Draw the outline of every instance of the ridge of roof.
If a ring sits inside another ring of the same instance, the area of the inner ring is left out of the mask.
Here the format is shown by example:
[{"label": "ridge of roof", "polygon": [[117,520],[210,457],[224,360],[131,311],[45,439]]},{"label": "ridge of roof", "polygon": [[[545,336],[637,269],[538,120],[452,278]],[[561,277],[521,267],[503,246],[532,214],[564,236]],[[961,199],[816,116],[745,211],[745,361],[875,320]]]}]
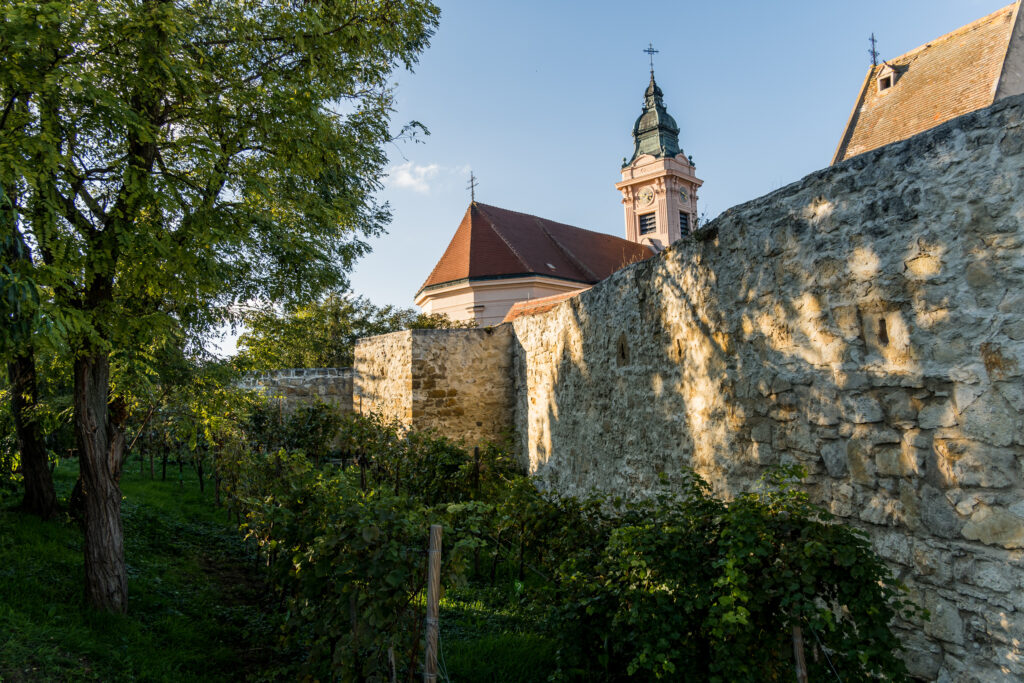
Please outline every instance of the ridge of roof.
[{"label": "ridge of roof", "polygon": [[873,69],[869,69],[865,77],[857,99],[849,116],[839,143],[829,164],[833,165],[842,160],[854,131],[856,121],[860,110],[864,103],[867,91],[870,86]]},{"label": "ridge of roof", "polygon": [[[442,255],[442,256],[432,269],[418,291],[421,291],[426,288],[445,262],[457,241],[463,224],[469,219],[470,223],[467,229],[471,230],[471,214],[472,204],[467,209],[456,231]],[[467,250],[466,258],[468,262],[469,255]]]},{"label": "ridge of roof", "polygon": [[[991,105],[995,98],[1008,50],[1013,43],[1014,18],[1020,9],[1021,0],[1013,3],[942,35],[902,54],[869,67],[832,159],[833,164],[897,141],[906,139],[956,117]],[[890,69],[897,73],[896,81],[883,91],[875,83],[882,73]]]},{"label": "ridge of roof", "polygon": [[903,58],[908,57],[959,35],[964,34],[977,29],[1018,5],[1020,0],[1015,0],[1015,2],[994,11],[965,25],[944,34],[894,58],[887,60],[883,60],[883,64],[891,63]]},{"label": "ridge of roof", "polygon": [[[468,278],[473,268],[473,256],[474,244],[479,245],[479,238],[483,236],[478,233],[474,235],[477,230],[485,230],[520,262],[523,268],[529,270],[529,266],[521,257],[494,228],[490,221],[477,206],[477,202],[473,201],[467,209],[456,231],[442,255],[416,294],[437,283],[432,281],[437,277],[441,282],[450,281],[450,273],[442,274],[446,270],[450,271],[454,269],[458,272],[464,272]],[[474,222],[474,216],[479,218]]]},{"label": "ridge of roof", "polygon": [[646,247],[616,236],[589,230],[528,214],[473,201],[469,206],[447,248],[417,293],[417,298],[426,290],[450,283],[510,277],[541,276],[592,285],[623,267],[651,256],[652,252]]}]

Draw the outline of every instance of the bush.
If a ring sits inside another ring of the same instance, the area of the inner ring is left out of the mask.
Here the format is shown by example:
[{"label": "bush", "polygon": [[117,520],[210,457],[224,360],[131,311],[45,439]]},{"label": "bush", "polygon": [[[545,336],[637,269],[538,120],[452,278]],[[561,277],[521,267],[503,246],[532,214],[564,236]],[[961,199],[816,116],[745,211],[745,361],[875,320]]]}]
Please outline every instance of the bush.
[{"label": "bush", "polygon": [[910,618],[919,612],[904,598],[890,571],[871,551],[864,534],[838,523],[793,486],[802,472],[792,469],[770,473],[759,491],[745,494],[728,504],[710,497],[708,484],[691,474],[682,495],[667,495],[625,506],[595,547],[580,549],[558,568],[561,595],[555,616],[562,641],[560,676],[564,679],[615,680],[631,677],[692,681],[750,681],[791,680],[793,673],[793,628],[807,633],[809,680],[907,679],[904,666],[897,656],[901,646],[888,626],[897,617]]},{"label": "bush", "polygon": [[225,488],[267,563],[269,575],[287,606],[288,632],[309,647],[306,675],[365,680],[414,670],[419,662],[427,529],[432,522],[445,525],[445,586],[512,580],[509,604],[543,618],[538,628],[558,647],[556,680],[618,681],[632,678],[695,681],[759,681],[792,679],[794,628],[803,631],[810,679],[906,680],[899,644],[888,626],[894,619],[920,616],[884,564],[871,551],[864,534],[839,524],[796,487],[803,471],[793,468],[770,472],[759,488],[728,503],[712,496],[708,484],[690,472],[681,487],[668,487],[648,500],[629,502],[606,496],[562,498],[540,492],[505,449],[488,446],[474,456],[455,442],[428,434],[407,433],[377,417],[343,416],[337,440],[348,468],[317,469],[302,452],[243,454],[227,465]]},{"label": "bush", "polygon": [[421,503],[428,506],[474,499],[489,499],[499,495],[511,481],[523,478],[522,467],[503,445],[485,444],[471,452],[462,444],[429,432],[406,432],[397,422],[389,422],[375,415],[366,416],[349,414],[342,417],[338,438],[344,460],[360,465],[367,486],[392,489],[395,494],[403,493],[412,496]]},{"label": "bush", "polygon": [[302,451],[319,463],[330,454],[334,442],[343,423],[343,419],[335,407],[320,401],[301,404],[286,412],[281,401],[259,397],[252,406],[242,427],[250,446],[265,453],[283,449],[289,451]]},{"label": "bush", "polygon": [[[327,473],[316,470],[304,454],[281,451],[274,454],[246,454],[233,461],[225,483],[235,509],[244,516],[243,529],[265,559],[269,578],[287,607],[285,626],[289,636],[305,646],[310,656],[303,666],[303,675],[353,681],[389,679],[392,669],[404,675],[421,663],[422,592],[425,585],[426,554],[429,525],[440,515],[405,496],[397,496],[383,489],[361,490],[354,470]],[[465,544],[446,542],[443,582],[448,585],[459,582],[464,566]]]}]

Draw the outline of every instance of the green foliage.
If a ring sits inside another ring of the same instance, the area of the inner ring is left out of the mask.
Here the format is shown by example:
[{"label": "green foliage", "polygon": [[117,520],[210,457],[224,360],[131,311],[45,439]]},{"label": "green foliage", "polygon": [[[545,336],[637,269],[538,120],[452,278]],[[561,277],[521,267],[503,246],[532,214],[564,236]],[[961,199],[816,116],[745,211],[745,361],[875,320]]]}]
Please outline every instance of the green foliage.
[{"label": "green foliage", "polygon": [[823,681],[837,674],[844,680],[906,680],[906,670],[896,655],[901,647],[888,627],[895,617],[912,618],[921,613],[904,598],[891,573],[872,552],[863,534],[837,523],[793,485],[802,473],[794,469],[770,475],[760,491],[744,494],[728,504],[711,498],[706,483],[691,477],[682,497],[666,495],[625,506],[610,530],[593,549],[571,557],[558,569],[566,599],[558,609],[558,621],[564,625],[562,674],[571,679],[584,674],[588,680],[617,680],[626,676],[660,679],[703,681],[752,681],[789,680],[792,676],[792,629],[798,626],[807,634],[809,677]]},{"label": "green foliage", "polygon": [[247,313],[245,320],[248,330],[239,337],[236,362],[240,368],[251,371],[285,368],[330,367],[348,367],[354,364],[354,346],[357,339],[408,329],[427,329],[463,327],[473,323],[456,323],[442,314],[424,314],[410,308],[398,308],[390,305],[378,307],[365,298],[333,293],[320,300],[290,308],[280,313],[272,307]]},{"label": "green foliage", "polygon": [[411,668],[417,646],[406,638],[417,629],[427,525],[432,521],[445,524],[447,584],[464,595],[490,595],[486,609],[531,615],[531,629],[475,620],[465,605],[452,605],[454,666],[469,666],[465,658],[504,642],[509,648],[542,636],[552,649],[536,651],[556,679],[597,681],[640,680],[749,681],[791,679],[793,627],[803,629],[811,678],[906,680],[891,621],[921,617],[859,531],[840,525],[795,486],[802,473],[794,468],[770,473],[760,488],[727,503],[712,496],[708,484],[690,473],[681,487],[668,487],[650,499],[631,502],[600,496],[578,499],[546,495],[519,472],[503,449],[488,447],[475,457],[457,444],[428,434],[408,434],[374,417],[345,416],[339,438],[348,469],[317,471],[301,453],[247,456],[234,467],[232,496],[246,517],[249,533],[265,554],[275,583],[289,600],[292,632],[312,647],[308,674],[331,671],[345,679],[387,671],[390,653],[409,648]]},{"label": "green foliage", "polygon": [[253,401],[241,427],[250,447],[264,453],[284,449],[290,451],[302,451],[318,463],[331,452],[331,448],[343,423],[343,418],[334,407],[319,401],[299,405],[287,413],[281,400],[257,396]]},{"label": "green foliage", "polygon": [[167,461],[184,463],[194,470],[202,488],[206,473],[216,472],[218,455],[240,449],[244,435],[238,425],[250,412],[253,396],[233,385],[238,373],[225,361],[187,358],[178,350],[169,349],[147,361],[135,364],[119,363],[114,365],[113,388],[123,409],[128,442],[132,448],[124,456],[129,460],[137,454],[143,471],[148,458],[152,475],[155,459],[161,463],[161,473],[165,473]]},{"label": "green foliage", "polygon": [[6,411],[2,411],[0,415],[0,493],[16,490],[19,486],[21,481],[20,468],[20,457],[13,426]]},{"label": "green foliage", "polygon": [[[87,506],[84,521],[91,548],[107,556],[85,566],[89,592],[98,608],[123,612],[125,573],[116,518],[125,406],[120,395],[108,405],[111,362],[145,366],[152,348],[200,348],[214,325],[237,319],[238,304],[251,301],[305,302],[343,283],[354,259],[366,251],[365,237],[381,233],[390,215],[375,199],[387,161],[382,146],[397,137],[389,128],[393,97],[390,74],[398,68],[412,68],[436,28],[439,11],[429,0],[332,0],[304,3],[167,0],[12,0],[3,5],[0,38],[0,248],[3,252],[0,353],[29,357],[42,345],[65,348],[75,367],[75,419],[91,423],[77,425],[83,474],[102,503]],[[424,128],[415,123],[400,135]]]},{"label": "green foliage", "polygon": [[[426,541],[431,520],[430,510],[410,499],[379,489],[362,490],[353,471],[330,474],[314,469],[304,454],[279,453],[247,455],[235,462],[226,485],[234,505],[244,516],[243,528],[267,558],[268,576],[288,605],[286,625],[291,636],[308,648],[309,657],[303,668],[306,675],[318,677],[327,674],[344,681],[385,679],[392,666],[403,672],[414,671],[421,661],[422,593],[425,581]],[[469,543],[448,543],[442,564],[445,584],[458,582]]]},{"label": "green foliage", "polygon": [[488,499],[522,476],[521,466],[503,445],[484,444],[471,453],[462,444],[429,432],[409,432],[396,423],[384,421],[376,415],[365,416],[349,414],[343,416],[339,437],[342,456],[361,465],[370,486],[384,488],[415,497],[421,504],[432,505],[476,499]]},{"label": "green foliage", "polygon": [[366,248],[360,237],[379,233],[389,217],[374,201],[387,158],[380,147],[396,137],[388,128],[393,96],[388,80],[393,69],[412,66],[435,29],[439,10],[426,0],[399,3],[339,1],[306,5],[260,2],[129,2],[110,0],[31,2],[16,0],[5,7],[0,55],[0,186],[4,197],[2,246],[26,253],[4,272],[0,287],[12,294],[22,316],[43,307],[36,331],[118,349],[143,347],[155,336],[201,331],[231,315],[231,304],[256,299],[302,301],[343,281],[345,271]]}]

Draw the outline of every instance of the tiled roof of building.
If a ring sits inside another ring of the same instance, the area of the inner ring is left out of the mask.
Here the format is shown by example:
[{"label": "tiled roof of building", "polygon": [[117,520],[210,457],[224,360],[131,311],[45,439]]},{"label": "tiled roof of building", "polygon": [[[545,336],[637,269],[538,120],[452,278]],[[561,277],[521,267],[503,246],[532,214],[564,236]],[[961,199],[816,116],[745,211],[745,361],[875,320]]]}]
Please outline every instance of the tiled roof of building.
[{"label": "tiled roof of building", "polygon": [[537,275],[590,284],[603,280],[624,266],[647,258],[654,254],[647,247],[611,235],[595,232],[530,215],[474,202],[469,207],[448,247],[420,290],[463,280],[481,280],[533,275]]},{"label": "tiled roof of building", "polygon": [[[992,104],[1008,49],[1019,2],[1008,6],[900,56],[870,68],[833,160],[835,163],[893,142],[905,139],[957,117]],[[892,73],[892,86],[882,89],[879,84],[879,77]]]},{"label": "tiled roof of building", "polygon": [[567,292],[546,297],[516,302],[506,315],[502,322],[505,323],[510,322],[520,317],[542,313],[550,310],[563,301],[573,298],[586,290],[575,290],[577,291]]}]

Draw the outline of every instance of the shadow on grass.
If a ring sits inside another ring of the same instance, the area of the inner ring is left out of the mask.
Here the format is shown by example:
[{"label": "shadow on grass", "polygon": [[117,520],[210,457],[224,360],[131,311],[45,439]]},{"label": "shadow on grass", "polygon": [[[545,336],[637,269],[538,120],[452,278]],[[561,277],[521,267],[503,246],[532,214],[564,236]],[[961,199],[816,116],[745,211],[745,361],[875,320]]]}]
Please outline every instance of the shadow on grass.
[{"label": "shadow on grass", "polygon": [[543,632],[544,615],[525,601],[518,605],[515,597],[500,590],[463,587],[448,592],[441,606],[441,631],[440,658],[443,669],[451,683],[529,683],[545,681],[556,666],[556,645],[554,640]]},{"label": "shadow on grass", "polygon": [[[18,498],[0,499],[0,674],[2,681],[75,680],[250,680],[271,676],[281,655],[273,646],[274,623],[264,605],[264,590],[253,561],[224,512],[213,508],[211,487],[202,495],[195,481],[152,481],[127,472],[122,482],[126,557],[128,568],[129,614],[124,616],[97,613],[86,607],[83,600],[82,535],[76,523],[67,517],[50,523],[10,510]],[[62,462],[54,474],[59,497],[66,502],[78,473],[75,462]]]}]

